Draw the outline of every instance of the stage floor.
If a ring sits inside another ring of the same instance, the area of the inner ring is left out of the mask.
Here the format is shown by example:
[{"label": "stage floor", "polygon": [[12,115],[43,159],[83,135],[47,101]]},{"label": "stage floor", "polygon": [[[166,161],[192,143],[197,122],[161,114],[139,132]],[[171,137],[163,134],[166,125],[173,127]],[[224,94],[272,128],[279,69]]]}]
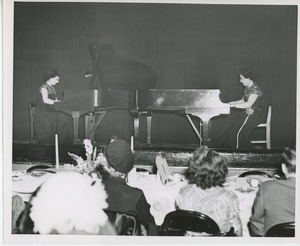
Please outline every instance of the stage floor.
[{"label": "stage floor", "polygon": [[[280,171],[282,149],[253,149],[249,150],[227,149],[214,149],[226,157],[228,161],[228,166],[231,172],[241,172],[247,170],[259,169],[274,173]],[[155,159],[158,154],[162,154],[166,159],[169,165],[174,172],[182,172],[182,170],[186,169],[188,160],[199,146],[184,146],[180,145],[162,144],[157,144],[153,145],[143,145],[135,146],[134,152],[135,160],[135,165],[145,167],[155,173]],[[13,150],[12,163],[20,165],[29,165],[42,164],[55,165],[55,145],[50,145],[28,144],[22,143],[13,143]],[[67,164],[75,164],[74,160],[68,155],[68,152],[78,155],[85,158],[85,150],[83,144],[79,144],[75,145],[63,145],[59,146],[59,159],[60,165]],[[97,152],[103,151],[106,146],[97,146]]]}]

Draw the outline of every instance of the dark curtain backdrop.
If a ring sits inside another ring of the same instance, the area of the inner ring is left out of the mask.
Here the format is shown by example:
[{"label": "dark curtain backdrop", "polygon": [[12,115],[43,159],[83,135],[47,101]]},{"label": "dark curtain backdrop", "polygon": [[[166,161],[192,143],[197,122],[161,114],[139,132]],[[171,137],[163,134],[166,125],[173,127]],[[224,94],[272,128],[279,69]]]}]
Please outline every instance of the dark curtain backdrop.
[{"label": "dark curtain backdrop", "polygon": [[[44,74],[50,69],[57,69],[61,75],[61,82],[56,88],[60,94],[66,89],[89,89],[90,80],[82,77],[87,70],[92,70],[93,64],[88,45],[95,42],[102,44],[112,43],[116,54],[125,58],[134,60],[150,66],[156,73],[158,80],[156,88],[195,89],[220,89],[224,103],[242,97],[243,89],[237,77],[237,70],[246,66],[253,68],[257,73],[257,82],[263,87],[267,101],[273,106],[272,129],[272,144],[274,148],[295,144],[296,134],[296,79],[297,45],[297,6],[229,5],[180,4],[110,3],[39,3],[17,2],[14,7],[14,65],[13,114],[14,120],[13,135],[14,141],[29,140],[29,118],[28,103],[36,101],[39,86],[43,81]],[[185,117],[172,114],[155,114],[153,124],[153,142],[197,143],[197,138]],[[112,133],[129,140],[132,133],[132,120],[126,111],[109,112],[95,133],[100,143],[106,143]],[[212,134],[214,135],[222,126],[223,117],[212,120]],[[141,141],[145,141],[144,119],[142,119]]]}]

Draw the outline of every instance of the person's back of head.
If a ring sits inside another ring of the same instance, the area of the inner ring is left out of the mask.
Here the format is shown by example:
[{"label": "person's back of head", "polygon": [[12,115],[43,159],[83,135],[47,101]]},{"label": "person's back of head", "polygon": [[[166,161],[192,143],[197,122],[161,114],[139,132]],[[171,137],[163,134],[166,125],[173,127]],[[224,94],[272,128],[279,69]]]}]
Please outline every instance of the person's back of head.
[{"label": "person's back of head", "polygon": [[209,188],[217,186],[221,186],[225,183],[227,174],[228,174],[227,160],[217,152],[211,149],[203,147],[194,152],[193,156],[190,160],[188,169],[186,175],[190,182],[195,184],[203,189]]},{"label": "person's back of head", "polygon": [[289,148],[288,147],[284,149],[282,155],[282,170],[286,176],[287,177],[294,176],[296,172],[296,149],[295,147]]},{"label": "person's back of head", "polygon": [[129,144],[124,140],[114,137],[107,146],[104,152],[105,161],[101,161],[98,166],[95,167],[95,171],[98,172],[99,176],[105,179],[110,176],[122,178],[126,178],[127,174],[131,171],[134,165],[134,157],[131,149]]}]

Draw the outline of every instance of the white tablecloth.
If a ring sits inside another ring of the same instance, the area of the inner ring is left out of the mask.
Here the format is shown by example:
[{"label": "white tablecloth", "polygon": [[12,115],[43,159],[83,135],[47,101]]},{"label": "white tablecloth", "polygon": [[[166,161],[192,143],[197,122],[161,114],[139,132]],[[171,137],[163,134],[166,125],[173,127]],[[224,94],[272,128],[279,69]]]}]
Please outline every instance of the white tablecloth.
[{"label": "white tablecloth", "polygon": [[[162,225],[165,216],[170,212],[175,210],[175,199],[181,187],[183,187],[186,183],[185,181],[181,181],[169,186],[163,185],[157,177],[157,175],[149,174],[150,175],[143,174],[137,174],[134,179],[130,178],[128,183],[130,186],[139,188],[143,191],[148,202],[151,206],[150,212],[155,219],[157,225]],[[241,211],[240,216],[243,228],[243,236],[245,237],[249,236],[247,225],[250,216],[253,203],[258,188],[252,188],[254,190],[246,194],[236,190],[237,188],[250,188],[246,180],[248,178],[228,177],[226,184],[226,188],[233,191],[238,197]],[[24,172],[18,175],[21,178],[13,178],[12,187],[12,193],[20,195],[24,201],[29,201],[31,195],[40,184],[41,184],[51,176],[56,174],[48,173],[40,177],[34,177]],[[266,178],[262,180],[263,182]]]},{"label": "white tablecloth", "polygon": [[[144,193],[148,202],[151,206],[151,213],[155,219],[157,225],[161,225],[167,213],[175,210],[175,199],[181,187],[183,187],[187,182],[182,181],[170,186],[164,186],[156,176],[157,175],[149,175],[147,176],[137,177],[136,181],[130,181],[129,184],[134,187],[140,188]],[[229,177],[225,184],[227,189],[233,191],[238,197],[241,211],[240,216],[242,222],[243,230],[243,237],[249,237],[249,232],[247,226],[247,224],[251,215],[251,211],[252,207],[258,188],[252,188],[248,183],[246,178],[240,178],[236,177]],[[248,193],[243,193],[237,190],[235,190],[241,188],[248,189],[249,188],[253,190]],[[266,181],[265,177],[262,181]]]},{"label": "white tablecloth", "polygon": [[39,177],[35,177],[28,174],[24,171],[13,171],[12,192],[13,195],[17,194],[17,195],[21,196],[24,201],[28,202],[30,198],[32,193],[45,181],[51,176],[55,174],[49,173],[47,173]]}]

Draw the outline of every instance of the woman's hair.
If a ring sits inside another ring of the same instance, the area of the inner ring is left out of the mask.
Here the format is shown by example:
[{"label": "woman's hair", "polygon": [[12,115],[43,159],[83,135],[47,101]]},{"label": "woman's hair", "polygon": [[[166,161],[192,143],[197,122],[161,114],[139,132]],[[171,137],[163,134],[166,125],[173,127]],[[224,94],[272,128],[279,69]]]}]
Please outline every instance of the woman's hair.
[{"label": "woman's hair", "polygon": [[286,166],[289,173],[295,173],[296,171],[296,151],[295,147],[289,148],[288,147],[284,149],[282,155],[282,164],[283,162]]},{"label": "woman's hair", "polygon": [[60,77],[60,76],[56,70],[50,70],[46,75],[45,77],[45,81],[47,81],[52,78],[57,77],[57,76]]},{"label": "woman's hair", "polygon": [[257,75],[253,72],[255,71],[253,71],[248,68],[244,68],[240,69],[240,70],[238,74],[243,76],[243,77],[251,80],[255,80],[256,76]]},{"label": "woman's hair", "polygon": [[190,182],[195,184],[203,189],[219,186],[223,186],[224,182],[226,181],[226,177],[228,173],[227,162],[225,158],[215,151],[207,148],[203,147],[194,152],[193,157],[189,161],[189,166],[187,170],[186,175]]}]

